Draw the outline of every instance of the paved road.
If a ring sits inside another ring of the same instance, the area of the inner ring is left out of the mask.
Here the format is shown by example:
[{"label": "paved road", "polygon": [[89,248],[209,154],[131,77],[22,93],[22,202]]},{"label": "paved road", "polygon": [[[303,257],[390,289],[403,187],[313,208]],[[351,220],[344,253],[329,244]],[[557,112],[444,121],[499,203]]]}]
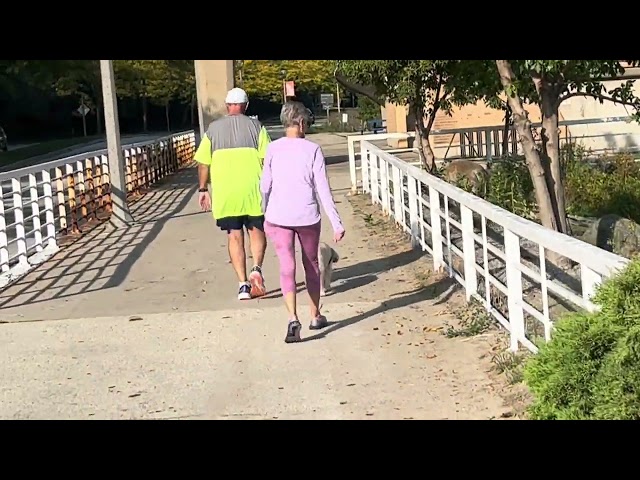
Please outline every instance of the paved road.
[{"label": "paved road", "polygon": [[[30,166],[48,162],[61,158],[77,155],[106,148],[106,140],[95,140],[87,143],[74,146],[27,159],[1,167],[0,172],[6,172]],[[159,132],[144,134],[128,135],[122,136],[121,141],[124,144],[136,143],[140,142],[151,141],[157,138],[162,137],[167,135],[167,133]]]},{"label": "paved road", "polygon": [[9,144],[8,147],[8,151],[13,151],[32,146],[37,145],[40,143],[38,142],[34,142],[36,143],[31,143],[13,144]]},{"label": "paved road", "polygon": [[[263,299],[240,303],[236,299],[237,283],[228,260],[225,234],[217,229],[209,214],[198,212],[194,169],[184,170],[134,205],[134,217],[141,223],[127,230],[96,229],[0,294],[0,330],[0,391],[0,418],[61,419],[163,418],[168,419],[326,419],[491,418],[505,411],[479,358],[487,350],[481,339],[460,343],[431,332],[448,318],[436,300],[436,290],[422,290],[414,285],[410,268],[427,268],[425,262],[402,241],[400,246],[386,243],[374,248],[373,234],[353,212],[345,195],[349,188],[345,141],[331,135],[314,137],[326,146],[332,187],[347,230],[346,240],[337,247],[342,257],[335,275],[334,294],[324,298],[324,310],[333,325],[318,334],[304,330],[307,341],[293,346],[283,343],[286,317],[278,287],[277,261],[271,247],[263,264],[270,294]],[[302,322],[309,322],[302,290]],[[325,226],[322,235],[328,241],[332,233]],[[298,281],[303,278],[298,264]]]}]

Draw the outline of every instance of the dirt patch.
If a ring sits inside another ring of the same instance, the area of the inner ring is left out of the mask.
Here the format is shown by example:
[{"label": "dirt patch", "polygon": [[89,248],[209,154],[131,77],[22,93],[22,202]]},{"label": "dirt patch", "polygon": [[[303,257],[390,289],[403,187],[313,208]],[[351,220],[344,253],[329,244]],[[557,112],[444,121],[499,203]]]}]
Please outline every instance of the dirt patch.
[{"label": "dirt patch", "polygon": [[[467,302],[459,285],[444,272],[434,272],[430,257],[412,249],[409,236],[390,218],[382,214],[379,205],[372,205],[368,195],[348,196],[356,220],[369,234],[366,240],[367,253],[371,256],[396,257],[404,255],[413,256],[413,261],[395,267],[390,266],[391,271],[385,273],[384,287],[376,288],[376,293],[383,295],[392,302],[400,289],[423,292],[425,299],[429,299],[428,315],[419,316],[420,311],[399,318],[391,328],[387,328],[383,334],[390,338],[403,336],[406,344],[416,346],[413,352],[424,358],[435,361],[439,354],[443,372],[448,370],[447,364],[452,354],[466,352],[465,362],[475,362],[487,377],[475,386],[474,395],[483,394],[488,398],[498,396],[506,408],[488,418],[513,419],[522,419],[531,396],[522,382],[522,366],[527,354],[523,352],[515,355],[508,351],[508,337],[481,305]],[[465,396],[461,384],[456,392],[461,401]]]}]

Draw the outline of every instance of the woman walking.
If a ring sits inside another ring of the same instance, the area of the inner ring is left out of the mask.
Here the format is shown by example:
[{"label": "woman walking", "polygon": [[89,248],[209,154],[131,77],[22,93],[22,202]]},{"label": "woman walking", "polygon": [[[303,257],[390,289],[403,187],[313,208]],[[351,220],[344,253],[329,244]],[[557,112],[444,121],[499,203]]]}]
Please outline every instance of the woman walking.
[{"label": "woman walking", "polygon": [[320,201],[331,222],[334,232],[334,239],[337,243],[344,237],[345,231],[335,205],[328,180],[324,155],[319,145],[306,139],[305,132],[310,123],[308,111],[302,103],[290,101],[283,106],[280,118],[285,129],[285,136],[269,144],[266,151],[261,182],[265,215],[265,232],[274,246],[280,263],[280,283],[283,296],[289,315],[289,320],[285,342],[290,343],[300,341],[301,324],[297,314],[296,290],[295,236],[300,244],[307,291],[311,301],[311,322],[309,328],[315,330],[327,326],[327,319],[320,313],[320,272],[318,262],[318,251],[321,227]]}]

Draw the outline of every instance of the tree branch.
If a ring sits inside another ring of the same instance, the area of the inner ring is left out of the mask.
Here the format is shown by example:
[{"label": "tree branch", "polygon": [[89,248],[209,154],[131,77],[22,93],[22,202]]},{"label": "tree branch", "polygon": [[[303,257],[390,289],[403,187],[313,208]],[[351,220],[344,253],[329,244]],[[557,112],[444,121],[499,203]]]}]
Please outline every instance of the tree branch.
[{"label": "tree branch", "polygon": [[383,108],[385,106],[385,102],[377,93],[375,87],[368,85],[363,85],[352,82],[342,75],[338,73],[335,73],[334,76],[337,82],[343,87],[349,91],[364,96],[368,98]]},{"label": "tree branch", "polygon": [[426,132],[430,132],[433,126],[437,112],[440,107],[441,102],[445,99],[448,94],[448,91],[441,99],[441,90],[443,82],[443,77],[444,76],[440,75],[438,80],[438,84],[436,88],[436,92],[433,104],[432,112],[429,117],[427,125],[425,129]]},{"label": "tree branch", "polygon": [[637,107],[635,108],[640,108],[640,100],[636,98],[635,102],[624,101],[620,99],[615,99],[614,97],[603,95],[587,93],[588,92],[573,92],[567,94],[560,98],[559,103],[561,103],[565,100],[569,98],[581,96],[584,97],[590,97],[599,100],[604,100],[623,105]]}]

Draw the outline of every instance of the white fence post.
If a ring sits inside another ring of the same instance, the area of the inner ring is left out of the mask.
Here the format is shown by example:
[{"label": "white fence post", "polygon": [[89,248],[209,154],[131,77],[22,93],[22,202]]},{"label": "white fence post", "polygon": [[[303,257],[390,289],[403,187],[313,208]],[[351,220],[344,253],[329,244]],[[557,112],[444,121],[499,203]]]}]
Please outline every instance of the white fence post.
[{"label": "white fence post", "polygon": [[364,194],[370,191],[370,178],[369,171],[370,173],[369,162],[369,153],[364,144],[361,140],[360,145],[361,173],[362,177],[362,190]]},{"label": "white fence post", "polygon": [[387,215],[390,214],[390,203],[388,169],[388,165],[386,161],[382,158],[378,158],[379,166],[380,190],[380,197],[383,213]]},{"label": "white fence post", "polygon": [[434,268],[435,271],[438,271],[445,266],[443,251],[442,232],[440,209],[440,196],[438,190],[431,186],[429,186],[429,204],[431,229],[432,247],[431,245]]},{"label": "white fence post", "polygon": [[39,200],[37,180],[35,174],[30,174],[28,175],[30,190],[30,204],[32,213],[31,217],[33,228],[33,234],[35,247],[37,252],[42,251],[43,247],[41,227],[40,217]]},{"label": "white fence post", "polygon": [[357,175],[355,153],[355,138],[351,136],[347,137],[348,141],[348,150],[349,164],[351,184],[351,194],[356,195],[358,191],[357,186]]},{"label": "white fence post", "polygon": [[22,196],[21,187],[21,182],[19,178],[14,178],[11,180],[12,186],[14,213],[16,236],[17,256],[19,264],[27,264],[27,249],[25,232],[24,219]]},{"label": "white fence post", "polygon": [[374,154],[369,154],[370,176],[370,188],[372,200],[373,204],[379,203],[379,184],[378,180],[379,178],[378,161],[378,157]]},{"label": "white fence post", "polygon": [[463,205],[460,205],[462,233],[464,269],[465,291],[467,302],[477,291],[476,253],[474,236],[473,213],[471,209]]},{"label": "white fence post", "polygon": [[8,241],[6,229],[6,224],[4,206],[4,191],[0,182],[0,199],[2,200],[0,203],[0,263],[1,271],[5,272],[9,270],[9,264]]},{"label": "white fence post", "polygon": [[43,184],[43,190],[45,214],[47,246],[52,245],[52,246],[56,245],[55,215],[53,201],[53,191],[52,189],[50,172],[47,170],[43,170],[42,174]]},{"label": "white fence post", "polygon": [[419,245],[419,239],[418,208],[418,198],[417,200],[419,183],[416,179],[409,175],[407,179],[408,183],[409,218],[410,222],[411,238],[412,247],[415,247]]},{"label": "white fence post", "polygon": [[508,318],[510,326],[510,350],[514,352],[518,351],[518,344],[519,340],[525,339],[524,312],[522,305],[523,300],[522,283],[522,274],[520,270],[520,238],[504,227],[504,237],[507,289],[508,293]]},{"label": "white fence post", "polygon": [[580,266],[581,275],[582,295],[584,300],[590,304],[589,310],[595,310],[595,306],[591,303],[591,298],[594,294],[596,288],[601,281],[601,276],[582,263]]},{"label": "white fence post", "polygon": [[404,200],[402,180],[402,175],[400,169],[392,165],[393,192],[394,198],[394,216],[396,221],[402,225],[404,224]]}]

